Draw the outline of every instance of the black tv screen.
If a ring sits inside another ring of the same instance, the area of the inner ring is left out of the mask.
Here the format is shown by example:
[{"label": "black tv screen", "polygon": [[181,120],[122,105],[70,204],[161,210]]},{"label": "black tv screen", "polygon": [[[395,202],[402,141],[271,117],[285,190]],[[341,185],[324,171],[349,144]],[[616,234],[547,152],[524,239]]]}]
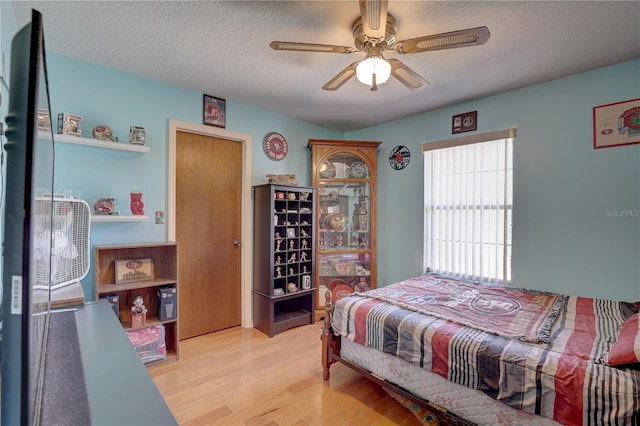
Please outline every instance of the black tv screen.
[{"label": "black tv screen", "polygon": [[[34,215],[37,209],[48,209],[53,213],[53,195],[54,147],[51,126],[42,17],[40,13],[34,10],[31,21],[16,34],[12,42],[9,93],[9,111],[6,119],[7,127],[5,148],[7,155],[7,179],[5,203],[3,254],[2,346],[1,417],[3,425],[31,425],[40,423],[41,387],[50,308],[50,295],[34,300],[33,295],[34,276],[41,282],[51,276],[50,271],[42,270],[42,259],[34,263]],[[36,196],[40,200],[36,206]]]}]

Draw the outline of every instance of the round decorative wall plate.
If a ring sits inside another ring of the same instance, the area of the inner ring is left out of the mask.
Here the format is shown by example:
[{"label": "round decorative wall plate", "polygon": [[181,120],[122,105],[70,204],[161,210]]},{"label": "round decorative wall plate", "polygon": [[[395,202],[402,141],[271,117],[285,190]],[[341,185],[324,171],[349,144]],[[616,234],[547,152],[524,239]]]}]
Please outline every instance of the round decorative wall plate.
[{"label": "round decorative wall plate", "polygon": [[410,158],[410,153],[409,149],[405,146],[395,146],[391,151],[389,155],[389,162],[391,167],[396,170],[401,170],[405,168],[409,164]]},{"label": "round decorative wall plate", "polygon": [[263,147],[264,151],[268,158],[274,161],[279,161],[285,158],[287,154],[288,150],[288,144],[284,136],[276,132],[269,132],[264,138],[263,143]]}]

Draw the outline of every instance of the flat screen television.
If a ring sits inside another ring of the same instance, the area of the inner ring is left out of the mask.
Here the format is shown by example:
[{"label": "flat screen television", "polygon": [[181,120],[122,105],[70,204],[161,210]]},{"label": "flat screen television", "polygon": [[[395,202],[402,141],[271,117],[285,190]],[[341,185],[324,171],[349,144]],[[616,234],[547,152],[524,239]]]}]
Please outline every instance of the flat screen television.
[{"label": "flat screen television", "polygon": [[38,261],[34,261],[35,245],[41,245],[47,236],[34,240],[34,215],[43,209],[53,212],[54,143],[52,131],[38,131],[39,126],[51,128],[43,26],[41,13],[33,10],[31,22],[18,31],[12,41],[11,54],[8,114],[6,120],[7,186],[6,184],[3,251],[2,312],[1,419],[3,425],[36,425],[40,423],[40,415],[43,374],[51,299],[50,295],[34,299],[34,276],[39,281],[51,279],[50,262],[42,262],[42,249]]}]

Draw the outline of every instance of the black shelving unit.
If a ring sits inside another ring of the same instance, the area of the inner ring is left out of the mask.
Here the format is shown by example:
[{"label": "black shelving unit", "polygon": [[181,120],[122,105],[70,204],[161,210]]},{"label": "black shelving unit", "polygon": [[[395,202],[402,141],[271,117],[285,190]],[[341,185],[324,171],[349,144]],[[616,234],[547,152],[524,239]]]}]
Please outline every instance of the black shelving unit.
[{"label": "black shelving unit", "polygon": [[315,188],[307,187],[264,184],[253,187],[254,217],[253,315],[254,327],[271,337],[289,328],[314,323],[315,295],[315,244],[316,227]]}]

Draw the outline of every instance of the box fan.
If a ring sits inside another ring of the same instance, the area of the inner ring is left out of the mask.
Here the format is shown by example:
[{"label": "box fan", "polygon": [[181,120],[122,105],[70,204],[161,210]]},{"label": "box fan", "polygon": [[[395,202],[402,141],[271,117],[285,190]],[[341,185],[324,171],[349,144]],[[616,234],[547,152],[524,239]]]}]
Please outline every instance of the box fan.
[{"label": "box fan", "polygon": [[90,254],[90,225],[91,211],[89,206],[84,200],[55,196],[51,205],[51,198],[41,197],[36,197],[34,213],[33,254],[34,265],[33,272],[33,288],[40,289],[55,289],[78,282],[87,275],[89,270]]}]

